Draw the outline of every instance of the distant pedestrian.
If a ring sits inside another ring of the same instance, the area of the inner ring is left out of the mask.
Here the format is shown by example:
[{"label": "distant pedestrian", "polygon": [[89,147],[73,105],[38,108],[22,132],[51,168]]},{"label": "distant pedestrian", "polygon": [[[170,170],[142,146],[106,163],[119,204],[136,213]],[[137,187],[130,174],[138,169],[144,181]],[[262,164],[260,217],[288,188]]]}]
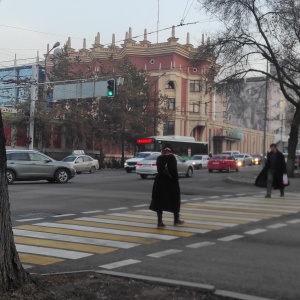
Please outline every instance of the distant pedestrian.
[{"label": "distant pedestrian", "polygon": [[280,190],[280,196],[283,197],[284,195],[284,189],[286,184],[283,183],[283,175],[287,173],[285,160],[284,156],[277,148],[276,144],[270,144],[270,151],[267,155],[267,159],[266,163],[264,167],[258,176],[254,185],[262,187],[267,186],[267,192],[265,198],[271,198],[272,188]]},{"label": "distant pedestrian", "polygon": [[162,219],[163,211],[168,211],[174,213],[174,226],[182,225],[185,221],[180,220],[179,216],[180,208],[180,188],[179,184],[177,166],[177,162],[176,158],[173,154],[173,150],[171,145],[167,144],[162,148],[161,155],[157,159],[157,169],[158,173],[154,181],[152,192],[152,200],[149,209],[157,212],[158,221],[157,228],[161,229],[165,228],[165,224],[164,224]]},{"label": "distant pedestrian", "polygon": [[211,157],[213,156],[211,152],[208,154],[209,158],[213,158]]}]

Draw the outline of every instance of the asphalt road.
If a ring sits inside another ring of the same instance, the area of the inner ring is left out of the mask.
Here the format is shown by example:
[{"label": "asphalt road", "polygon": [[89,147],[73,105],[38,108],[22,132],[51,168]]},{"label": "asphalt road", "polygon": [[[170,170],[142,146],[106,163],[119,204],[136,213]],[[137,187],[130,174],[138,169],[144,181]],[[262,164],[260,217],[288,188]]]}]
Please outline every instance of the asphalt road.
[{"label": "asphalt road", "polygon": [[[47,182],[30,182],[15,183],[9,187],[12,219],[17,247],[23,264],[30,272],[41,273],[74,271],[91,269],[95,270],[107,270],[215,285],[219,289],[274,299],[300,299],[300,253],[299,248],[300,212],[300,203],[297,184],[288,188],[284,198],[278,197],[279,193],[274,191],[272,199],[264,199],[264,189],[259,189],[249,184],[228,181],[227,178],[236,174],[216,173],[209,173],[205,170],[195,171],[193,178],[180,178],[182,197],[182,217],[187,223],[180,228],[172,226],[172,215],[164,214],[167,230],[156,230],[156,215],[148,210],[151,194],[153,179],[143,180],[134,173],[128,174],[121,170],[101,170],[94,174],[79,174],[67,184],[51,184]],[[243,168],[239,174],[254,175],[259,172],[260,166]]]}]

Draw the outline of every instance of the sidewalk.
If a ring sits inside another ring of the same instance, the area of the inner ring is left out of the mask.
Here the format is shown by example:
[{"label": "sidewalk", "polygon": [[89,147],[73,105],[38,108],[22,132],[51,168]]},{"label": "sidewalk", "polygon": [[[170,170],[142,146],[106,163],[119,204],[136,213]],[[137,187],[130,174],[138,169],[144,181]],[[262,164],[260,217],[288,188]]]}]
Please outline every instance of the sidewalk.
[{"label": "sidewalk", "polygon": [[[234,182],[243,184],[250,185],[254,186],[255,180],[259,173],[258,171],[257,174],[245,174],[237,172],[238,173],[233,173],[227,178],[230,182]],[[296,172],[295,173],[295,177],[293,178],[289,178],[290,184],[287,188],[287,191],[292,192],[299,192],[300,194],[300,173]]]}]

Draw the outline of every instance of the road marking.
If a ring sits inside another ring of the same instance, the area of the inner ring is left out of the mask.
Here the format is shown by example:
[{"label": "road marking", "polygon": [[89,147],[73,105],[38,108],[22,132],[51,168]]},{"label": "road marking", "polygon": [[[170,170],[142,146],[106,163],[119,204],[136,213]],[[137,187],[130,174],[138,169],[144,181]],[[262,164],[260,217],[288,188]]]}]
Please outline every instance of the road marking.
[{"label": "road marking", "polygon": [[222,197],[233,197],[235,195],[222,195]]},{"label": "road marking", "polygon": [[138,207],[136,208],[141,207],[149,206],[149,204],[141,204],[139,205],[135,205],[132,207]]},{"label": "road marking", "polygon": [[107,210],[113,211],[120,210],[128,209],[128,207],[121,207],[117,208],[113,208]]},{"label": "road marking", "polygon": [[203,200],[205,198],[191,198],[193,199],[189,199],[192,201]]},{"label": "road marking", "polygon": [[36,265],[40,265],[44,266],[60,262],[65,261],[62,259],[56,258],[44,256],[35,255],[31,254],[19,253],[19,256],[22,263],[26,263]]},{"label": "road marking", "polygon": [[[184,219],[185,223],[190,224],[199,224],[210,225],[214,225],[224,227],[233,227],[238,225],[239,224],[229,223],[215,222],[201,221],[197,221],[197,218],[195,217],[189,217]],[[114,214],[112,215],[122,216],[133,217],[137,217],[139,212],[132,212],[132,214]],[[151,215],[151,213],[144,213],[142,217],[142,215],[139,215],[140,218],[154,218],[156,219],[157,218],[153,216],[153,217]],[[164,220],[168,220],[169,221],[173,220],[173,218],[164,217]]]},{"label": "road marking", "polygon": [[26,264],[22,264],[22,265],[25,270],[28,269],[32,268],[34,266]]},{"label": "road marking", "polygon": [[279,224],[276,224],[272,225],[266,227],[268,228],[275,229],[287,226],[287,224],[277,223]]},{"label": "road marking", "polygon": [[45,218],[31,218],[33,219],[28,219],[16,220],[16,222],[22,222],[33,221],[42,220]]},{"label": "road marking", "polygon": [[55,257],[70,259],[77,259],[87,257],[92,255],[94,254],[81,252],[67,250],[63,250],[51,248],[43,247],[31,246],[19,244],[16,244],[17,251],[23,253],[34,254]]},{"label": "road marking", "polygon": [[300,219],[296,219],[292,220],[286,222],[288,223],[295,224],[300,223]]},{"label": "road marking", "polygon": [[246,196],[248,194],[244,194],[243,193],[239,194],[235,194],[235,196]]},{"label": "road marking", "polygon": [[181,200],[182,204],[184,202],[188,202],[190,200]]},{"label": "road marking", "polygon": [[82,214],[91,214],[96,213],[103,212],[103,210],[93,210],[95,211],[90,211],[82,212]]},{"label": "road marking", "polygon": [[137,243],[132,243],[116,241],[112,241],[103,239],[97,239],[85,237],[80,237],[72,236],[57,234],[41,232],[38,232],[26,230],[21,230],[14,228],[13,230],[14,236],[23,236],[42,239],[45,239],[61,241],[78,243],[109,247],[127,249],[129,249],[141,245]]},{"label": "road marking", "polygon": [[285,198],[275,199],[271,198],[265,199],[267,198],[251,198],[245,197],[243,198],[225,199],[224,202],[231,201],[229,202],[240,203],[250,203],[264,205],[264,204],[269,206],[270,205],[286,207],[291,208],[289,207],[300,208],[300,204],[299,201],[295,202]]},{"label": "road marking", "polygon": [[217,243],[211,242],[202,242],[198,243],[192,244],[186,246],[186,247],[191,248],[198,248],[208,246],[214,245]]},{"label": "road marking", "polygon": [[217,240],[222,241],[226,242],[238,239],[245,237],[241,235],[231,235],[226,237],[220,238]]},{"label": "road marking", "polygon": [[141,232],[137,232],[122,230],[110,229],[104,228],[100,228],[87,226],[83,226],[67,224],[61,224],[48,222],[45,222],[41,223],[33,224],[37,226],[50,227],[58,228],[75,230],[102,233],[121,235],[139,237],[148,238],[152,238],[160,240],[170,240],[178,238],[173,236],[168,235],[158,234],[145,233]]},{"label": "road marking", "polygon": [[167,250],[151,254],[147,255],[147,256],[155,258],[158,258],[174,254],[182,252],[182,250],[170,249],[168,250]]},{"label": "road marking", "polygon": [[26,245],[43,246],[50,248],[63,249],[92,253],[103,254],[111,252],[117,250],[117,248],[106,247],[91,245],[83,244],[68,242],[57,241],[44,239],[40,239],[27,237],[22,237],[16,236],[14,237],[15,243]]},{"label": "road marking", "polygon": [[220,196],[210,196],[206,198],[210,199],[213,199],[220,198]]},{"label": "road marking", "polygon": [[[110,224],[115,224],[128,226],[139,227],[143,227],[142,229],[143,231],[143,228],[149,228],[153,229],[153,227],[157,225],[155,224],[144,223],[138,222],[131,222],[120,220],[111,219],[99,218],[86,218],[84,217],[80,218],[74,219],[80,221],[94,222]],[[206,230],[199,229],[193,228],[188,228],[182,227],[176,226],[178,227],[169,228],[165,228],[169,231],[184,232],[202,233],[206,233],[208,231]],[[160,228],[159,231],[155,228],[155,232],[162,232]],[[164,232],[166,232],[165,229]]]},{"label": "road marking", "polygon": [[61,215],[57,215],[51,216],[55,218],[64,217],[73,216],[77,214],[63,214]]},{"label": "road marking", "polygon": [[253,235],[257,234],[268,231],[265,229],[256,229],[254,230],[253,230],[245,232],[245,234],[248,234]]},{"label": "road marking", "polygon": [[99,267],[107,269],[112,269],[120,267],[129,265],[137,263],[139,263],[142,261],[132,259],[129,259],[125,260],[117,262],[104,265],[99,266]]},{"label": "road marking", "polygon": [[82,230],[76,231],[78,230],[74,230],[59,228],[55,228],[39,226],[27,225],[21,225],[23,226],[18,226],[18,229],[22,229],[32,231],[37,231],[42,232],[63,234],[73,236],[87,237],[91,238],[104,239],[116,241],[130,242],[134,243],[147,244],[151,244],[155,243],[159,241],[158,239],[151,239],[147,238],[135,237],[119,235],[114,234],[114,235],[102,233],[84,231]]},{"label": "road marking", "polygon": [[140,226],[125,225],[125,224],[122,225],[110,223],[102,223],[98,220],[100,219],[95,218],[96,221],[81,221],[77,219],[75,220],[67,220],[59,222],[60,223],[65,224],[69,224],[86,226],[90,226],[100,228],[106,228],[116,230],[114,229],[120,230],[124,230],[130,232],[132,231],[135,232],[149,233],[167,235],[179,237],[188,237],[194,235],[194,233],[183,231],[185,232],[174,231],[166,229],[161,229],[153,228],[153,225],[149,228],[144,227]]}]

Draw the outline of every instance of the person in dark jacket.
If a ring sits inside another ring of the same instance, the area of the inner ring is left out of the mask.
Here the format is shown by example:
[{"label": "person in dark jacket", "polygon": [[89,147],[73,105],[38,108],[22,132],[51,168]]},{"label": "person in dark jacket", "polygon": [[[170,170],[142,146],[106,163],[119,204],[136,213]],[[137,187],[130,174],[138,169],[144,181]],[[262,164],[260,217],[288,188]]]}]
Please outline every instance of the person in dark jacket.
[{"label": "person in dark jacket", "polygon": [[283,183],[283,174],[287,173],[285,159],[283,154],[278,150],[276,144],[270,144],[270,151],[267,155],[267,159],[266,164],[258,176],[255,182],[255,186],[262,186],[260,187],[267,186],[267,191],[266,198],[271,198],[272,188],[280,190],[280,196],[283,197],[284,195],[284,190],[285,186]]},{"label": "person in dark jacket", "polygon": [[179,216],[180,208],[180,188],[178,179],[177,162],[176,158],[173,154],[172,146],[167,144],[162,149],[161,155],[157,159],[157,169],[158,173],[154,181],[152,192],[152,200],[149,209],[157,212],[158,222],[157,228],[162,230],[165,226],[162,219],[163,211],[168,211],[174,214],[174,226],[182,225],[185,221],[180,220]]}]

